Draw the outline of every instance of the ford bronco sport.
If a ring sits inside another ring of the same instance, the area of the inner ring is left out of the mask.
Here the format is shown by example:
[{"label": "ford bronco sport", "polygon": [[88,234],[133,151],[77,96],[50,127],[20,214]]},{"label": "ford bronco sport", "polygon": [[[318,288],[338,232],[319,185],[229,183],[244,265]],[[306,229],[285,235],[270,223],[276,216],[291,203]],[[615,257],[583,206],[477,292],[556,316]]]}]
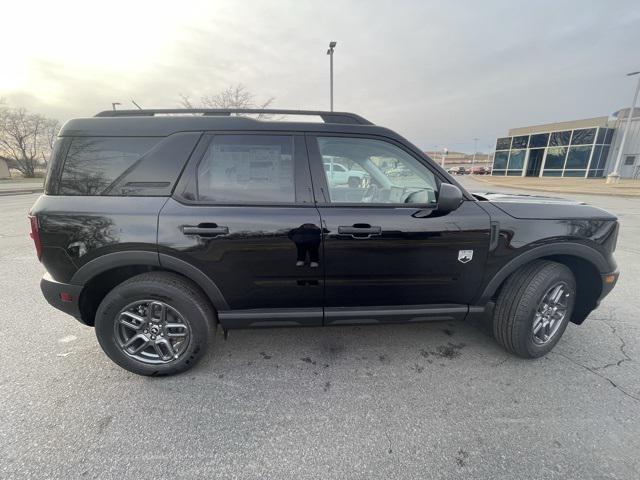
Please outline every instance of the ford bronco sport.
[{"label": "ford bronco sport", "polygon": [[[220,322],[226,336],[227,328],[340,325],[466,319],[489,325],[496,340],[507,350],[528,359],[548,353],[560,339],[569,321],[580,325],[616,283],[618,275],[613,255],[619,226],[616,217],[595,207],[565,200],[488,193],[472,195],[426,155],[401,136],[351,113],[276,110],[142,110],[101,112],[96,117],[71,120],[60,130],[45,183],[45,191],[30,211],[31,232],[39,259],[47,271],[40,284],[48,303],[94,328],[104,353],[123,368],[142,375],[171,374],[189,369],[204,355],[210,335]],[[335,159],[347,169],[364,173],[357,182],[332,182],[325,165]],[[316,115],[324,122],[257,120],[251,114]]]}]

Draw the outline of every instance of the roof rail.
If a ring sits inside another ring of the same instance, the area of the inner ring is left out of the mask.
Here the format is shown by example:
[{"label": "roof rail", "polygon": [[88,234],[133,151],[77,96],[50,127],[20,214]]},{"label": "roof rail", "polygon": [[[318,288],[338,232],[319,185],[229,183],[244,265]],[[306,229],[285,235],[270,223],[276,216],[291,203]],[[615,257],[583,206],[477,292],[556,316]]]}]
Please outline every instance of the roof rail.
[{"label": "roof rail", "polygon": [[200,114],[203,116],[230,116],[234,113],[241,114],[269,114],[318,116],[322,118],[325,123],[373,125],[373,123],[354,113],[342,112],[314,111],[277,109],[224,109],[191,108],[187,109],[151,109],[129,110],[108,110],[97,113],[96,117],[120,117],[143,116],[150,116],[170,114]]}]

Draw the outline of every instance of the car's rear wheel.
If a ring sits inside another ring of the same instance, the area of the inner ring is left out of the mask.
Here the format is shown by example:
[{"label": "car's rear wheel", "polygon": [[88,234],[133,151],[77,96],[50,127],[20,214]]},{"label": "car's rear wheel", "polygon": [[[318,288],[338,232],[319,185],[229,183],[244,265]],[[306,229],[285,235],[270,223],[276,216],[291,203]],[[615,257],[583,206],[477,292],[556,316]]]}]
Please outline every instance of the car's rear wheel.
[{"label": "car's rear wheel", "polygon": [[211,329],[215,324],[215,315],[209,303],[202,293],[187,280],[177,275],[165,272],[152,272],[136,276],[117,286],[105,296],[96,313],[95,326],[97,338],[103,350],[115,363],[132,372],[143,375],[167,375],[182,372],[192,367],[206,352]]},{"label": "car's rear wheel", "polygon": [[572,314],[576,291],[575,279],[572,273],[566,266],[552,261],[536,260],[517,271],[507,279],[497,298],[493,323],[493,334],[497,341],[508,351],[525,358],[535,358],[545,355],[556,345],[564,332]]}]

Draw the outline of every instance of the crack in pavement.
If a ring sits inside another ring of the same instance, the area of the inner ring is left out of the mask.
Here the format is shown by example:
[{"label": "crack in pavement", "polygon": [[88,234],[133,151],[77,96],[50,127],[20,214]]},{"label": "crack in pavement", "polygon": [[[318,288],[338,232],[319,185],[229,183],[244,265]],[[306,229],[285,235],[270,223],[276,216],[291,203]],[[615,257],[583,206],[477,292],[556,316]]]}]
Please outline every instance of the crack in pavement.
[{"label": "crack in pavement", "polygon": [[591,367],[595,370],[603,370],[607,368],[614,367],[618,367],[625,362],[635,362],[635,360],[629,356],[629,355],[626,351],[627,344],[622,337],[618,332],[616,327],[609,322],[615,315],[617,309],[613,307],[608,316],[607,314],[606,318],[594,318],[594,320],[598,322],[603,323],[610,329],[612,334],[617,338],[621,345],[618,348],[623,357],[615,362],[611,363],[607,363],[599,367]]},{"label": "crack in pavement", "polygon": [[611,385],[622,393],[626,396],[640,403],[640,397],[634,395],[628,392],[621,387],[608,377],[599,372],[597,369],[584,365],[568,356],[562,353],[552,351],[551,353],[562,357],[566,359],[575,365],[580,367],[594,374],[603,379],[607,380]]},{"label": "crack in pavement", "polygon": [[389,445],[388,452],[389,454],[393,453],[392,444],[391,440],[388,434],[388,432],[384,431],[386,432],[384,432],[387,439]]},{"label": "crack in pavement", "polygon": [[602,319],[595,319],[610,328],[613,334],[619,339],[620,343],[619,349],[621,353],[624,357],[616,362],[612,363],[608,363],[600,367],[594,367],[594,369],[599,370],[604,369],[615,366],[619,366],[625,362],[633,362],[634,360],[629,356],[625,350],[626,346],[626,342],[624,340],[617,332],[616,327],[610,324],[606,321]]},{"label": "crack in pavement", "polygon": [[493,368],[499,367],[500,366],[507,362],[511,357],[511,355],[509,355],[497,362],[490,365]]}]

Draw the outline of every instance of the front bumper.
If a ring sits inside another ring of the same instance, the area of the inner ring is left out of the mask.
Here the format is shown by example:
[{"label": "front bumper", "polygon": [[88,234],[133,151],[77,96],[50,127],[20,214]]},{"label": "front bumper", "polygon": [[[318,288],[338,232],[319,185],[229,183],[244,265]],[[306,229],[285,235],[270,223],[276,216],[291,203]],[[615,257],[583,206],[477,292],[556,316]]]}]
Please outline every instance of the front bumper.
[{"label": "front bumper", "polygon": [[617,283],[619,276],[619,271],[617,270],[610,273],[605,274],[601,274],[602,286],[601,294],[598,299],[598,305],[601,300],[605,298],[613,289]]},{"label": "front bumper", "polygon": [[76,318],[81,321],[81,314],[79,306],[80,295],[83,288],[82,286],[63,283],[56,281],[47,273],[42,278],[40,284],[41,290],[48,303],[54,307]]}]

